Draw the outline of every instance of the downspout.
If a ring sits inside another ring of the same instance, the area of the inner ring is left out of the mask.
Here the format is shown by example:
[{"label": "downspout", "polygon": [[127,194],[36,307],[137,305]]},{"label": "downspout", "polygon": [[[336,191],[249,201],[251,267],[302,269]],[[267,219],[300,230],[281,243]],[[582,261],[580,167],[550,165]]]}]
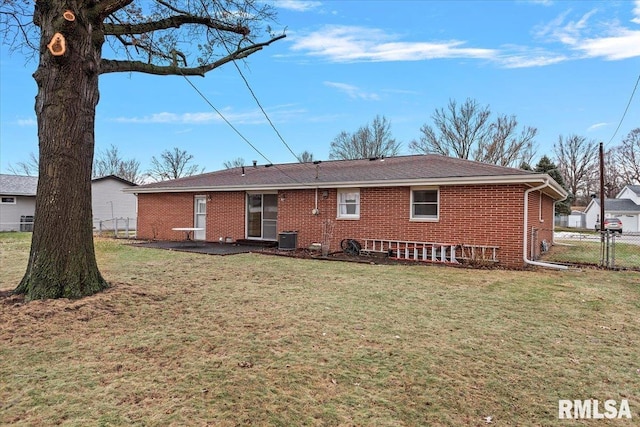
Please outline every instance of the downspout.
[{"label": "downspout", "polygon": [[[563,270],[568,270],[569,266],[558,264],[549,263],[530,260],[529,261],[527,253],[528,243],[528,197],[531,192],[540,190],[544,188],[549,186],[549,178],[547,177],[542,185],[524,191],[524,214],[523,237],[523,261],[527,264],[538,266]],[[555,209],[555,202],[554,207]]]}]

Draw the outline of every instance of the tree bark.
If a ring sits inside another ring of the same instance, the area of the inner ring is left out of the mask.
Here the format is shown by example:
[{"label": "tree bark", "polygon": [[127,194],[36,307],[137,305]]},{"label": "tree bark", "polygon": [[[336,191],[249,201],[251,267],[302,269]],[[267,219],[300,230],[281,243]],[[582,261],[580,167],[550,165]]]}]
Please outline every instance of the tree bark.
[{"label": "tree bark", "polygon": [[[102,43],[103,38],[93,33],[101,30],[101,23],[84,10],[75,10],[75,21],[64,20],[63,15],[67,8],[59,2],[36,3],[34,21],[41,27],[40,62],[34,76],[38,89],[35,106],[38,128],[40,161],[33,236],[26,274],[14,292],[26,295],[27,300],[53,298],[78,298],[94,294],[108,287],[98,268],[94,251],[91,198],[91,176],[94,148],[94,130],[95,112],[99,97],[98,82]],[[66,50],[62,56],[54,56],[46,47],[57,31],[66,38]]]}]

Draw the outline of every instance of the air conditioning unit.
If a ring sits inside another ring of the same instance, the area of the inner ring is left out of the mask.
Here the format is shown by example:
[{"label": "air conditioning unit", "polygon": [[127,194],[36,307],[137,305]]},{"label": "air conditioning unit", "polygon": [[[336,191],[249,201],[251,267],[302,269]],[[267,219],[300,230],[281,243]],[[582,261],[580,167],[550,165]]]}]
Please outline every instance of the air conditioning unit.
[{"label": "air conditioning unit", "polygon": [[278,250],[295,250],[297,247],[297,231],[286,231],[279,233],[278,244]]}]

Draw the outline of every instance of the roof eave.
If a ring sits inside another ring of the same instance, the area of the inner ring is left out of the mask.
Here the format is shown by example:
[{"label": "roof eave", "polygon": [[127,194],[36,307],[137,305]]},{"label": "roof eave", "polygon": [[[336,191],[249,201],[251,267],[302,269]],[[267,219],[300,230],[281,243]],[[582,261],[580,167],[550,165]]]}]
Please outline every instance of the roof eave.
[{"label": "roof eave", "polygon": [[471,185],[490,184],[513,184],[538,185],[548,181],[552,196],[562,200],[567,196],[567,192],[558,184],[554,180],[543,174],[525,175],[484,176],[472,177],[419,178],[373,181],[354,181],[293,183],[271,184],[235,185],[220,186],[156,187],[146,188],[142,187],[122,189],[125,192],[142,194],[163,193],[206,192],[255,191],[266,190],[289,190],[323,188],[350,188],[355,187],[359,188],[382,187],[411,186]]}]

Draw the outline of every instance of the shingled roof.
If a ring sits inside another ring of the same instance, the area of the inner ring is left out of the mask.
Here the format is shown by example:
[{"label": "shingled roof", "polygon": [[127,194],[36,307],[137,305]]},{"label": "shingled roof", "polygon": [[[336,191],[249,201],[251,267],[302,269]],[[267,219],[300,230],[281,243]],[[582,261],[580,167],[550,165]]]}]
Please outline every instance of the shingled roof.
[{"label": "shingled roof", "polygon": [[[414,155],[384,158],[328,161],[308,163],[295,163],[238,167],[189,177],[143,185],[127,191],[139,193],[193,191],[217,191],[275,189],[348,187],[352,186],[362,187],[408,185],[432,185],[474,183],[520,182],[525,183],[531,182],[536,185],[542,182],[547,175],[519,169],[499,166],[437,155]],[[552,180],[556,194],[564,197],[564,192],[559,185]]]},{"label": "shingled roof", "polygon": [[[605,210],[609,212],[624,213],[640,213],[640,206],[631,200],[627,199],[605,198]],[[600,199],[597,198],[593,200],[600,207]]]},{"label": "shingled roof", "polygon": [[36,196],[38,178],[30,176],[14,175],[0,174],[0,194],[10,196]]}]

